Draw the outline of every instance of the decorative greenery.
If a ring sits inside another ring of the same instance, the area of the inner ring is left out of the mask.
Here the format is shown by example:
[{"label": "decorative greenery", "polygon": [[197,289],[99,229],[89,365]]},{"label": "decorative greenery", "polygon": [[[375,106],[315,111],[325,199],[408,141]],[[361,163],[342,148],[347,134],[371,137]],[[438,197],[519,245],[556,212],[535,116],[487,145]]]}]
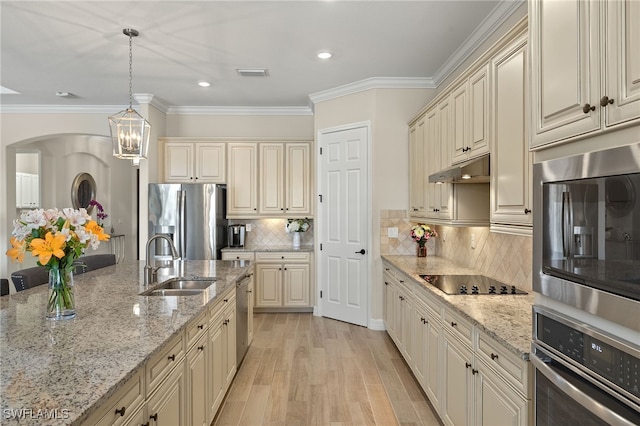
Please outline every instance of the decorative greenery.
[{"label": "decorative greenery", "polygon": [[286,226],[285,224],[285,229],[287,233],[296,232],[306,232],[310,227],[310,221],[307,217],[303,219],[288,219]]},{"label": "decorative greenery", "polygon": [[423,247],[429,239],[433,237],[437,237],[438,235],[436,231],[431,229],[428,225],[423,224],[419,224],[411,227],[411,237],[418,243],[420,247]]}]

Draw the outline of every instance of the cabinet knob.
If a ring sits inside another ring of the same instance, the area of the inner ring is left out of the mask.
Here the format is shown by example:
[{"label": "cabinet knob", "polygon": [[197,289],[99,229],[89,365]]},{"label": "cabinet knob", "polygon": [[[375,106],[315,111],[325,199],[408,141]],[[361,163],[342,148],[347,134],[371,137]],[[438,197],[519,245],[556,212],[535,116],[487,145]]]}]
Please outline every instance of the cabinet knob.
[{"label": "cabinet knob", "polygon": [[125,415],[126,408],[124,405],[121,409],[117,409],[115,410],[115,414],[119,414],[121,417]]},{"label": "cabinet knob", "polygon": [[230,300],[227,298],[222,300],[225,302],[226,303]]},{"label": "cabinet knob", "polygon": [[451,326],[454,327],[458,326],[457,325],[457,323],[455,322],[451,322]]},{"label": "cabinet knob", "polygon": [[582,111],[583,109],[583,113],[588,114],[591,112],[589,111],[593,111],[595,110],[595,106],[592,106],[588,103],[587,103],[583,106]]},{"label": "cabinet knob", "polygon": [[169,356],[166,358],[171,361],[175,361],[175,354],[173,354]]},{"label": "cabinet knob", "polygon": [[472,369],[472,374],[474,375],[478,373],[478,370],[476,369]]},{"label": "cabinet knob", "polygon": [[151,419],[155,421],[157,421],[158,417],[158,415],[156,412],[155,414],[150,416],[150,420]]},{"label": "cabinet knob", "polygon": [[204,349],[204,345],[200,346],[198,346],[197,349],[201,351],[205,350]]},{"label": "cabinet knob", "polygon": [[614,103],[614,99],[612,97],[611,99],[606,96],[606,95],[601,98],[600,103],[601,107],[605,107],[610,104],[612,104]]},{"label": "cabinet knob", "polygon": [[492,353],[491,354],[490,356],[492,360],[495,360],[499,358],[500,357],[496,354]]},{"label": "cabinet knob", "polygon": [[205,327],[203,326],[205,325],[201,324],[196,327],[201,330]]},{"label": "cabinet knob", "polygon": [[465,365],[466,368],[470,368],[471,366],[471,364],[466,362]]},{"label": "cabinet knob", "polygon": [[526,214],[530,214],[531,212],[531,210],[526,208],[524,210],[525,215]]}]

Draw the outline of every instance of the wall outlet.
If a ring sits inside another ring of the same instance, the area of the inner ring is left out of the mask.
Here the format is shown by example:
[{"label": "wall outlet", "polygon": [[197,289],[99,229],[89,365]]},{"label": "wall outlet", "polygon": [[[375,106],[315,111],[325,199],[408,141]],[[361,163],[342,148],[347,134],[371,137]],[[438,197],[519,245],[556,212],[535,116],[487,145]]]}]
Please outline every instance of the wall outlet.
[{"label": "wall outlet", "polygon": [[246,224],[245,227],[246,232],[251,232],[252,228],[252,224]]},{"label": "wall outlet", "polygon": [[471,248],[474,249],[476,248],[476,245],[475,234],[471,234],[471,239],[470,244],[471,242]]},{"label": "wall outlet", "polygon": [[398,228],[396,227],[388,227],[387,234],[389,238],[398,238]]}]

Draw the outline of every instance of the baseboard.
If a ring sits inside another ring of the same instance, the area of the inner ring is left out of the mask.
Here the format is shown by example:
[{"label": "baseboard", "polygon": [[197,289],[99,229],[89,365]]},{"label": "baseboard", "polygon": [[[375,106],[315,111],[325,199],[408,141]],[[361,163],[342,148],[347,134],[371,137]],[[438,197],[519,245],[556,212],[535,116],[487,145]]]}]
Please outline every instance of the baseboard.
[{"label": "baseboard", "polygon": [[370,318],[369,320],[368,327],[369,329],[379,331],[385,331],[386,329],[383,319],[376,319]]}]

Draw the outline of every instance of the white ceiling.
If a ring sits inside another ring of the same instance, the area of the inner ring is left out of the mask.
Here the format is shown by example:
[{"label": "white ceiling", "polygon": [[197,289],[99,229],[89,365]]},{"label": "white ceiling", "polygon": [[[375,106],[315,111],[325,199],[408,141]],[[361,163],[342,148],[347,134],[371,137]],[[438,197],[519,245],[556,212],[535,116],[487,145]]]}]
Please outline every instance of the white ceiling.
[{"label": "white ceiling", "polygon": [[[154,94],[154,102],[168,111],[225,107],[272,107],[308,110],[311,101],[342,92],[356,91],[368,84],[414,87],[432,87],[441,81],[524,0],[462,1],[173,1],[2,1],[0,5],[1,24],[0,85],[20,94],[0,94],[2,111],[39,107],[53,109],[126,105],[128,101],[128,37],[121,33],[124,27],[136,28],[141,35],[133,40],[133,93]],[[239,77],[235,68],[269,68],[269,77]],[[333,58],[325,61],[316,58],[316,53],[324,49],[334,52]],[[196,83],[202,80],[210,81],[211,87],[202,89]],[[58,91],[71,93],[76,96],[66,98],[56,97]]]}]

